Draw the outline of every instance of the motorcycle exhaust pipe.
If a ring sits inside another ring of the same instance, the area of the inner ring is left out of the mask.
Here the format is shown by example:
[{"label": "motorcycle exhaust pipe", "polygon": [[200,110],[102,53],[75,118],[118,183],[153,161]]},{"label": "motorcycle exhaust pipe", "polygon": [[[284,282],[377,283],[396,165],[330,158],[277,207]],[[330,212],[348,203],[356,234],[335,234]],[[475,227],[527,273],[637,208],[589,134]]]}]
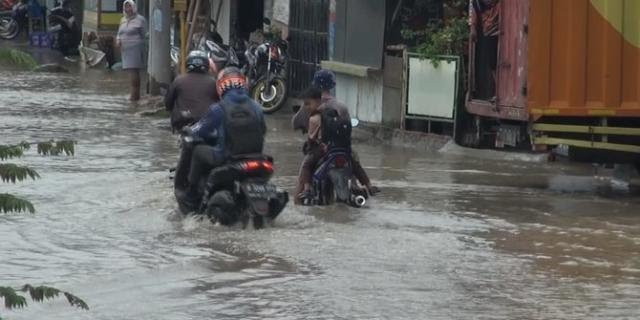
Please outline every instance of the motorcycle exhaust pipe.
[{"label": "motorcycle exhaust pipe", "polygon": [[353,204],[354,203],[356,207],[360,208],[364,206],[366,203],[366,199],[364,196],[360,195],[356,196],[354,198]]}]

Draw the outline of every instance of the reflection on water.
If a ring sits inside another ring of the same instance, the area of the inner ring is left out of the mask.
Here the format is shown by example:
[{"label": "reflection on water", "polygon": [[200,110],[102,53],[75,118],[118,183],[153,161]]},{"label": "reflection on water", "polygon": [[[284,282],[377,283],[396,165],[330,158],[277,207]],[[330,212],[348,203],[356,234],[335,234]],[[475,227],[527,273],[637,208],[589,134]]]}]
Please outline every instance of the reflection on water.
[{"label": "reflection on water", "polygon": [[[87,312],[73,310],[60,301],[32,306],[22,311],[1,313],[12,319],[93,319],[577,319],[634,319],[640,317],[640,201],[619,188],[600,193],[602,182],[592,177],[591,167],[540,163],[536,156],[519,155],[517,161],[501,160],[500,154],[459,149],[431,154],[374,145],[356,146],[365,167],[384,191],[362,211],[344,207],[312,208],[287,207],[273,228],[258,231],[216,227],[193,218],[181,219],[176,213],[167,169],[173,166],[177,156],[176,138],[170,135],[166,121],[139,117],[126,101],[126,78],[121,74],[91,70],[84,74],[55,75],[0,72],[0,131],[3,143],[61,138],[78,139],[77,156],[44,158],[30,153],[22,161],[39,169],[42,180],[1,187],[31,198],[39,211],[34,215],[0,215],[0,277],[2,284],[45,283],[67,289],[86,299],[93,308]],[[269,117],[268,152],[276,156],[277,184],[292,190],[295,182],[303,137],[290,131],[286,116]]]}]

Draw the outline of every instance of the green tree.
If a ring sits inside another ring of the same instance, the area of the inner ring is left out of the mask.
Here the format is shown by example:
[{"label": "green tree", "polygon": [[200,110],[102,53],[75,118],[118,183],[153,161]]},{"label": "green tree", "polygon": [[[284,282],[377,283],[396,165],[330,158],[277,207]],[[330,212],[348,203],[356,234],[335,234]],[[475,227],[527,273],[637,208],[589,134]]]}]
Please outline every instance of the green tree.
[{"label": "green tree", "polygon": [[71,306],[75,306],[88,311],[89,307],[83,300],[72,294],[52,287],[42,286],[34,287],[28,284],[18,289],[10,287],[0,287],[0,298],[4,298],[4,304],[7,309],[22,308],[27,307],[27,299],[18,292],[28,293],[30,297],[33,301],[40,302],[58,297],[62,294],[67,300]]},{"label": "green tree", "polygon": [[[5,183],[14,183],[30,179],[36,179],[40,177],[36,171],[28,167],[4,162],[8,159],[23,157],[24,152],[30,149],[32,145],[37,145],[37,153],[43,155],[61,155],[59,154],[73,155],[75,151],[75,141],[57,141],[53,141],[34,143],[23,142],[15,145],[0,145],[0,179]],[[12,212],[23,212],[28,211],[32,213],[35,212],[34,206],[29,201],[8,193],[0,193],[0,211],[5,213]]]},{"label": "green tree", "polygon": [[[0,178],[3,183],[15,183],[29,179],[36,179],[40,177],[36,171],[28,167],[6,162],[6,160],[22,157],[25,151],[29,151],[32,145],[37,145],[37,154],[46,155],[73,155],[75,151],[75,141],[52,141],[37,143],[32,143],[24,142],[14,145],[0,145]],[[0,287],[0,298],[3,298],[5,307],[9,309],[18,308],[23,308],[27,306],[27,299],[19,292],[28,293],[33,301],[40,302],[46,300],[55,298],[62,294],[71,305],[84,309],[88,309],[88,305],[82,300],[71,293],[54,288],[45,286],[34,287],[28,284],[18,289],[10,287]],[[0,193],[0,212],[6,213],[13,212],[35,212],[35,208],[30,201],[8,193]]]}]

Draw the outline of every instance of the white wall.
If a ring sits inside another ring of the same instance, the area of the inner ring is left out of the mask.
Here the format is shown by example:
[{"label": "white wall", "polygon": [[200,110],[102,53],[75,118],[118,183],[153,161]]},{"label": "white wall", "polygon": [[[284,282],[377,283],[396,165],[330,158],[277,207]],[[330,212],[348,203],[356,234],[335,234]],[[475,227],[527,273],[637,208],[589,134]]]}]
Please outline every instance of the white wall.
[{"label": "white wall", "polygon": [[217,21],[218,32],[222,37],[224,43],[229,43],[231,26],[231,8],[230,1],[234,0],[211,0],[211,18],[215,20],[217,13],[219,5],[220,7],[220,2],[222,2],[222,6],[220,8],[219,21]]},{"label": "white wall", "polygon": [[365,78],[342,74],[336,74],[336,97],[348,106],[352,117],[354,116],[363,121],[377,124],[382,122],[383,81],[382,75],[371,75]]}]

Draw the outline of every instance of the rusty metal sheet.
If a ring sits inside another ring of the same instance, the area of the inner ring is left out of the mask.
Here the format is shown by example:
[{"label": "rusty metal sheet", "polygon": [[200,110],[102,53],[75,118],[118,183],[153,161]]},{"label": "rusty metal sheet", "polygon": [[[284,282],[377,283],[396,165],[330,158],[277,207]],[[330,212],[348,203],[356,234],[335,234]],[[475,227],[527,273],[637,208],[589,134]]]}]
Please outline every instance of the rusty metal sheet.
[{"label": "rusty metal sheet", "polygon": [[501,1],[500,33],[499,40],[497,75],[497,102],[499,106],[515,108],[526,108],[527,54],[527,34],[526,30],[528,22],[529,0],[520,0],[516,1]]}]

